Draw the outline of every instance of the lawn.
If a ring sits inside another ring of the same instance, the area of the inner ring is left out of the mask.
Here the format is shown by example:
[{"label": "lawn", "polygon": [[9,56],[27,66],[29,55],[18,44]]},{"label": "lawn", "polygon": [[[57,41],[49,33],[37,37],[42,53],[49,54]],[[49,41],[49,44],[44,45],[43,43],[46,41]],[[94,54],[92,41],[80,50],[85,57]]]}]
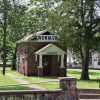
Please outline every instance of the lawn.
[{"label": "lawn", "polygon": [[[81,69],[68,69],[68,74],[66,75],[71,76],[77,77],[77,87],[80,88],[98,88],[99,86],[99,80],[98,82],[97,78],[100,77],[100,70],[89,70],[90,78],[91,80],[86,81],[88,80],[84,81],[80,80],[79,81],[81,73]],[[18,77],[22,78],[22,79],[27,81],[30,82],[41,82],[48,81],[53,80],[51,81],[56,81],[59,79],[56,77],[40,77],[42,78],[38,77],[30,77],[24,76],[15,71],[12,72],[10,72]],[[59,87],[59,82],[50,82],[48,83],[38,84],[38,85],[48,89],[58,89]]]},{"label": "lawn", "polygon": [[[2,75],[2,68],[0,68],[0,90],[20,90],[31,89],[29,88],[28,87],[19,85],[19,83],[13,80],[9,77],[6,75]],[[6,73],[10,72],[10,69],[8,67],[6,70]],[[15,85],[17,86],[11,86],[11,84]]]},{"label": "lawn", "polygon": [[98,82],[97,78],[100,78],[100,70],[89,70],[90,80],[83,80],[85,81],[80,80],[81,70],[82,69],[68,69],[68,76],[72,76],[77,77],[77,87],[80,88],[98,88],[99,86],[99,80]]},{"label": "lawn", "polygon": [[[66,75],[71,76],[77,77],[77,87],[80,88],[98,88],[99,86],[99,80],[98,82],[97,78],[100,77],[100,70],[89,70],[90,78],[92,80],[85,81],[79,80],[81,72],[81,69],[68,69],[68,74]],[[10,68],[6,68],[6,73],[10,73],[16,76],[16,77],[29,82],[41,82],[52,81],[50,80],[54,81],[58,81],[56,80],[60,81],[58,79],[57,77],[30,77],[24,76],[21,74],[15,71],[11,71]],[[17,84],[20,84],[16,82],[11,79],[6,75],[4,76],[0,73],[0,90],[8,89],[13,90],[11,89],[15,90],[14,89],[16,90],[21,89],[19,90],[29,89],[28,87],[19,85],[15,86],[7,86],[3,87],[5,86],[2,87],[1,85]],[[47,89],[58,89],[59,87],[59,82],[47,82],[49,83],[36,84]],[[1,72],[2,69],[0,67],[0,72]]]},{"label": "lawn", "polygon": [[[11,73],[18,77],[20,77],[20,79],[22,79],[31,83],[36,82],[40,83],[38,82],[42,83],[41,82],[54,81],[58,81],[58,78],[56,77],[30,77],[24,76],[21,74],[15,71],[12,71]],[[38,84],[38,85],[47,89],[58,89],[59,87],[59,82],[50,82],[46,83]],[[37,85],[37,84],[36,83],[36,85]]]}]

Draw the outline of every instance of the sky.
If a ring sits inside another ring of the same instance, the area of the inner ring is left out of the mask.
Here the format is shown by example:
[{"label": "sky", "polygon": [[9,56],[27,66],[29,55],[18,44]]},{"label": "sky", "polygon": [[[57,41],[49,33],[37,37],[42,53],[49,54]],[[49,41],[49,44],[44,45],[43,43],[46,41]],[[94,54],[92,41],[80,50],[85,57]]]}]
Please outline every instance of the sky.
[{"label": "sky", "polygon": [[98,4],[97,5],[96,12],[100,17],[100,0],[97,0]]},{"label": "sky", "polygon": [[22,0],[20,1],[25,1],[27,3],[31,0]]},{"label": "sky", "polygon": [[16,0],[14,1],[20,1],[18,2],[25,5],[31,0]]}]

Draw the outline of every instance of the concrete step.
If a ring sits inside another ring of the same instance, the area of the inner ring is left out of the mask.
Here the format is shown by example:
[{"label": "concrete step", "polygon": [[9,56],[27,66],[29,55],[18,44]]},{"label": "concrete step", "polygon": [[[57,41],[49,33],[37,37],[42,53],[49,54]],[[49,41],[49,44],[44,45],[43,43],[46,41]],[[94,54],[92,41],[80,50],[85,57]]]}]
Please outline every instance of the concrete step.
[{"label": "concrete step", "polygon": [[79,96],[80,100],[96,100],[96,99],[100,100],[100,94],[89,94],[81,93],[83,94],[79,94]]}]

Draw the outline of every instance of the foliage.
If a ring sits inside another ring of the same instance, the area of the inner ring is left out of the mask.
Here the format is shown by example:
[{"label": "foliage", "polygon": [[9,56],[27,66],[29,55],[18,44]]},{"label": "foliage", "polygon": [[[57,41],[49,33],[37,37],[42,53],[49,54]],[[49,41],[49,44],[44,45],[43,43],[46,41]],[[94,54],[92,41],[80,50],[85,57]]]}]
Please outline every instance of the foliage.
[{"label": "foliage", "polygon": [[[11,55],[13,58],[13,63],[15,63],[16,56],[16,42],[22,38],[24,36],[32,33],[38,31],[47,29],[59,35],[60,36],[59,43],[67,48],[71,48],[71,49],[75,55],[80,58],[83,66],[83,68],[82,72],[81,79],[85,79],[83,80],[89,79],[88,71],[88,67],[90,59],[90,55],[92,51],[100,49],[100,17],[97,11],[99,9],[99,1],[95,0],[30,0],[30,2],[28,5],[23,4],[18,0],[1,0],[0,3],[0,44],[1,44],[0,50],[5,49],[3,51],[7,51],[4,58],[6,58],[11,59]],[[6,38],[1,38],[4,37]],[[3,44],[3,49],[2,46]]]},{"label": "foliage", "polygon": [[[97,14],[97,9],[100,9],[99,6],[99,1],[93,0],[55,0],[31,0],[33,5],[36,7],[32,8],[33,12],[35,11],[37,13],[32,13],[40,17],[39,21],[38,21],[40,26],[38,26],[40,29],[41,23],[43,24],[42,27],[50,30],[55,33],[57,33],[60,37],[60,41],[59,43],[64,46],[72,49],[74,53],[78,54],[78,56],[81,60],[83,68],[81,76],[81,79],[85,80],[89,79],[88,68],[90,57],[91,51],[92,53],[94,49],[98,50],[100,48],[99,43],[100,45],[100,40],[99,36],[100,32],[100,17],[98,13]],[[36,18],[38,18],[37,16]]]},{"label": "foliage", "polygon": [[[76,39],[77,39],[77,41],[74,41],[74,38],[73,41],[74,43],[79,46],[79,49],[76,45],[76,47],[80,53],[81,55],[82,62],[83,68],[81,76],[81,80],[82,79],[84,80],[89,79],[88,68],[89,63],[90,59],[90,54],[92,50],[96,49],[99,45],[100,40],[96,37],[95,37],[97,33],[99,33],[100,31],[99,26],[100,28],[100,24],[98,24],[98,21],[100,21],[100,19],[98,15],[97,13],[96,15],[96,6],[98,7],[100,7],[96,5],[99,3],[94,0],[92,1],[90,0],[86,1],[88,0],[83,1],[85,0],[81,0],[78,5],[77,15],[79,16],[76,16],[76,19],[74,24],[75,24],[77,34],[74,35],[78,35]],[[78,40],[81,42],[77,44],[77,42]]]},{"label": "foliage", "polygon": [[[31,33],[30,30],[29,26],[29,22],[30,16],[27,11],[28,6],[24,5],[18,0],[5,0],[3,1],[5,2],[1,1],[0,8],[1,9],[0,16],[1,14],[0,19],[0,26],[1,24],[0,29],[1,29],[0,34],[2,39],[3,38],[3,39],[1,42],[2,46],[3,44],[3,49],[2,47],[0,48],[3,53],[4,56],[3,57],[4,66],[6,66],[6,61],[7,61],[6,59],[12,60],[12,57],[14,60],[14,57],[13,57],[15,54],[16,42],[20,39],[25,35]],[[5,72],[6,71],[2,72],[5,73]]]}]

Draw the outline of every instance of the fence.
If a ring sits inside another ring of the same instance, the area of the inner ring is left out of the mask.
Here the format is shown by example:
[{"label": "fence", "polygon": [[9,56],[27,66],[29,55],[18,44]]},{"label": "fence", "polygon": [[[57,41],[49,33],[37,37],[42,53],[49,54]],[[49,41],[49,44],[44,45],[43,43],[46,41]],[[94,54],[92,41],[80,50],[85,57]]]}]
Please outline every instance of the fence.
[{"label": "fence", "polygon": [[0,100],[78,100],[78,92],[76,86],[76,78],[72,77],[63,77],[59,78],[60,82],[59,81],[60,85],[60,89],[58,90],[22,90],[20,91],[18,90],[14,91],[16,90],[4,91],[0,91]]}]

